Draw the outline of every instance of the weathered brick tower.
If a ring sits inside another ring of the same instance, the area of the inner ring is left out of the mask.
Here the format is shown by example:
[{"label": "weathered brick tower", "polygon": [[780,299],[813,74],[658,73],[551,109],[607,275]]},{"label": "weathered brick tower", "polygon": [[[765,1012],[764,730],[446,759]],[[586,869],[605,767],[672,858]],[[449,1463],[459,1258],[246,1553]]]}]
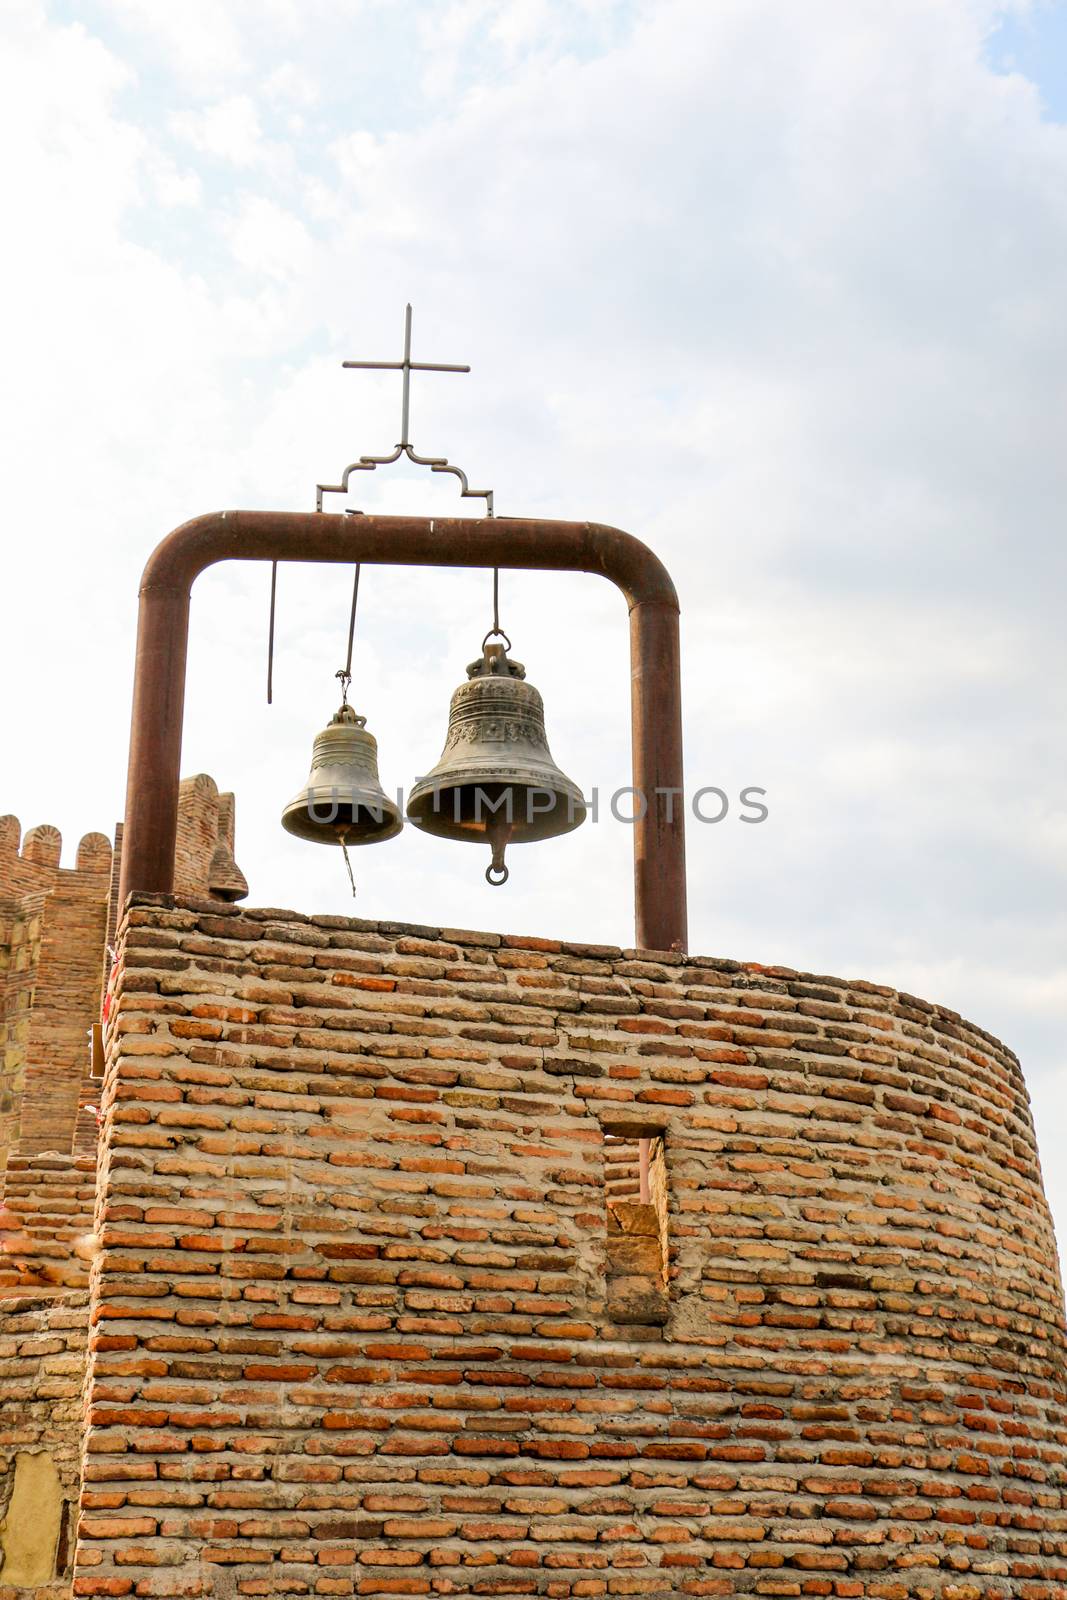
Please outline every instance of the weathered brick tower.
[{"label": "weathered brick tower", "polygon": [[[80,843],[73,871],[60,867],[62,841],[55,827],[36,827],[23,838],[16,818],[0,816],[0,1040],[4,1046],[0,1104],[0,1542],[1,1595],[69,1595],[82,1464],[89,1262],[97,1251],[94,1227],[100,1078],[91,1076],[95,1032],[98,1057],[102,993],[113,961],[122,828],[116,830],[114,851],[104,835],[90,833]],[[247,893],[247,886],[233,859],[234,796],[219,794],[213,780],[202,774],[181,784],[176,855],[176,883],[219,907]]]},{"label": "weathered brick tower", "polygon": [[[234,512],[185,525],[152,558],[144,581],[121,888],[110,900],[107,842],[89,836],[74,875],[58,872],[58,844],[38,833],[0,857],[10,1106],[21,1096],[20,1139],[10,1163],[4,1413],[0,1419],[0,1597],[434,1596],[823,1596],[872,1600],[1063,1600],[1067,1593],[1067,1365],[1063,1296],[1023,1075],[1012,1053],[954,1013],[880,986],[685,954],[682,836],[663,799],[680,781],[676,597],[658,561],[629,536],[591,525],[331,516]],[[239,907],[230,807],[199,779],[179,802],[177,780],[189,587],[204,564],[224,557],[574,567],[611,576],[628,597],[633,655],[635,788],[656,799],[634,832],[639,944],[634,950]],[[78,1039],[95,1018],[103,940],[108,940],[107,1043],[95,1171]]]},{"label": "weathered brick tower", "polygon": [[[1064,1307],[1022,1075],[1011,1053],[953,1014],[881,987],[719,960],[241,909],[205,898],[134,896],[119,927],[97,1197],[98,1254],[89,1286],[10,1290],[4,1330],[5,1544],[20,1560],[3,1595],[116,1595],[814,1595],[1059,1600],[1064,1594]],[[13,1205],[30,1189],[56,1240],[87,1223],[87,1158],[62,1154],[12,1158]],[[637,1136],[653,1137],[651,1204],[625,1198]],[[13,1533],[11,1512],[21,1470],[34,1521]],[[61,1535],[84,1462],[79,1538]],[[79,1402],[89,1317],[87,1412]]]}]

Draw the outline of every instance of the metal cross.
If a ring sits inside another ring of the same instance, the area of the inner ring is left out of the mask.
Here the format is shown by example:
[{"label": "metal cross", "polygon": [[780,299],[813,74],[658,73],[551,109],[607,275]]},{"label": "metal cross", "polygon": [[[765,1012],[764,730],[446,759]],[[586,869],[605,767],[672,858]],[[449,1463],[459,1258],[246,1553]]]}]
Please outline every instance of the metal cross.
[{"label": "metal cross", "polygon": [[427,363],[411,361],[411,338],[412,308],[409,302],[406,307],[404,355],[401,361],[346,360],[342,364],[344,368],[399,370],[403,371],[402,408],[402,436],[398,448],[410,447],[409,431],[410,375],[412,371],[428,371],[470,373],[470,365]]}]

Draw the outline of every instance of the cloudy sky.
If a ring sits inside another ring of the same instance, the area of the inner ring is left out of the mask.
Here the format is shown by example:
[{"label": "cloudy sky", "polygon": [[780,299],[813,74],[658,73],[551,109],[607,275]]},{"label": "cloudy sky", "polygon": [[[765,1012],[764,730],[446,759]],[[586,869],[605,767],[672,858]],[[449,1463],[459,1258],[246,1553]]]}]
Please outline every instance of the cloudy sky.
[{"label": "cloudy sky", "polygon": [[[229,506],[312,509],[315,483],[398,439],[398,379],[341,370],[342,358],[398,356],[405,299],[414,302],[416,357],[472,363],[472,375],[414,380],[413,441],[496,488],[498,511],[614,522],[652,543],[674,573],[682,598],[689,784],[766,788],[769,820],[690,827],[691,948],[894,983],[960,1010],[1019,1050],[1032,1088],[1049,1187],[1067,1235],[1067,1172],[1061,1153],[1067,1098],[1067,688],[1064,423],[1067,394],[1067,9],[1053,0],[407,0],[5,0],[0,16],[6,239],[3,255],[3,781],[0,808],[62,827],[69,862],[82,831],[111,828],[122,809],[137,579],[151,546],[182,519]],[[282,570],[275,706],[264,705],[268,569],[229,566],[197,582],[183,771],[207,770],[238,795],[239,854],[255,903],[624,942],[631,938],[630,831],[611,822],[515,854],[506,891],[484,886],[482,852],[405,833],[385,849],[359,853],[354,907],[337,855],[289,838],[277,815],[307,773],[311,737],[333,711],[348,610],[343,569]],[[450,695],[490,621],[486,575],[365,571],[352,695],[377,735],[386,786],[408,783],[439,754]],[[555,756],[588,791],[628,781],[626,610],[614,589],[591,577],[513,575],[503,578],[503,620],[545,701]],[[447,514],[461,510],[453,481],[396,469],[359,480],[353,506]]]}]

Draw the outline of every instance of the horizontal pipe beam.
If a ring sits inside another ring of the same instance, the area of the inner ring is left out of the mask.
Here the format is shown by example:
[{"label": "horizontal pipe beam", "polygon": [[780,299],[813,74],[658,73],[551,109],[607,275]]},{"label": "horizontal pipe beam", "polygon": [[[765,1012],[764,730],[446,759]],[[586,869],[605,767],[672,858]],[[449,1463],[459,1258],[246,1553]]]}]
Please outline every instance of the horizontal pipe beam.
[{"label": "horizontal pipe beam", "polygon": [[119,904],[133,891],[172,892],[191,587],[200,571],[227,559],[583,571],[614,581],[627,600],[631,618],[631,695],[634,786],[647,802],[634,825],[636,940],[643,949],[686,949],[686,917],[678,601],[672,580],[659,559],[633,535],[599,524],[511,518],[439,518],[284,512],[233,511],[209,514],[182,525],[161,542],[147,562],[141,588]]}]

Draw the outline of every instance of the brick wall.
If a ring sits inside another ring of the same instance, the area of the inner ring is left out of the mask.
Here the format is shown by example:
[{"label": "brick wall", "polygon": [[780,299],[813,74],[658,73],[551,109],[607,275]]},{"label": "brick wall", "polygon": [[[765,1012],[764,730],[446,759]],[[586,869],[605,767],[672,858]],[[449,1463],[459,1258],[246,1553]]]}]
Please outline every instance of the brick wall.
[{"label": "brick wall", "polygon": [[82,1437],[82,1402],[88,1311],[86,1292],[66,1293],[48,1301],[32,1298],[6,1299],[0,1342],[0,1600],[65,1600],[71,1593],[74,1521],[79,1490]]},{"label": "brick wall", "polygon": [[67,1287],[85,1288],[88,1280],[88,1261],[75,1246],[92,1230],[96,1191],[96,1152],[75,1156],[50,1152],[36,1155],[10,1154],[5,1175],[3,1208],[0,1212],[0,1309],[5,1309],[5,1297],[22,1290]]},{"label": "brick wall", "polygon": [[[95,1144],[95,1123],[81,1111],[96,1095],[95,1087],[87,1081],[88,1029],[99,1018],[101,993],[111,965],[106,949],[115,939],[122,828],[116,829],[114,850],[102,834],[90,833],[81,840],[73,869],[61,868],[62,838],[50,824],[32,828],[22,840],[19,821],[11,815],[0,817],[0,1174],[8,1150],[15,1144],[24,1153],[87,1151]],[[202,773],[180,784],[175,880],[179,890],[229,903],[246,895],[248,886],[234,859],[234,796],[220,793],[213,779]]]},{"label": "brick wall", "polygon": [[[79,1494],[88,1279],[94,1244],[90,1234],[96,1192],[96,1104],[101,1084],[88,1078],[88,1028],[100,1015],[101,989],[111,966],[105,947],[114,940],[120,827],[114,854],[103,835],[89,834],[80,843],[74,868],[62,869],[60,833],[49,825],[33,829],[22,839],[17,819],[0,817],[0,1255],[0,1600],[70,1596],[73,1550],[73,1511]],[[212,780],[202,775],[183,784],[180,799],[179,882],[198,892],[230,902],[247,887],[233,859],[233,796],[220,794]]]},{"label": "brick wall", "polygon": [[[75,1595],[800,1595],[1060,1600],[1067,1591],[1064,1496],[1067,1430],[1063,1299],[1023,1078],[1011,1052],[953,1014],[883,988],[773,968],[140,897],[127,915],[108,1075],[97,1225],[105,1246],[92,1278],[91,1411]],[[614,1320],[605,1139],[654,1137],[653,1204],[669,1256],[666,1321],[634,1325]]]},{"label": "brick wall", "polygon": [[81,842],[74,872],[59,872],[44,907],[39,957],[36,967],[34,1001],[29,1020],[19,1142],[22,1151],[70,1151],[79,1105],[79,1092],[88,1062],[88,1028],[99,1017],[102,950],[106,933],[106,897],[111,871],[111,847],[99,833]]},{"label": "brick wall", "polygon": [[40,944],[41,914],[46,895],[34,892],[16,900],[0,894],[0,1092],[0,1165],[17,1136],[19,1115],[24,1084],[29,1021]]},{"label": "brick wall", "polygon": [[101,958],[106,924],[106,897],[111,871],[111,848],[104,835],[89,833],[80,842],[73,870],[60,868],[62,839],[55,827],[43,826],[29,830],[21,843],[17,818],[0,817],[0,964],[4,984],[0,996],[0,1031],[3,1035],[4,1079],[0,1087],[0,1161],[16,1137],[25,1151],[70,1149],[78,1108],[78,1089],[87,1057],[86,1031],[99,1010]]}]

